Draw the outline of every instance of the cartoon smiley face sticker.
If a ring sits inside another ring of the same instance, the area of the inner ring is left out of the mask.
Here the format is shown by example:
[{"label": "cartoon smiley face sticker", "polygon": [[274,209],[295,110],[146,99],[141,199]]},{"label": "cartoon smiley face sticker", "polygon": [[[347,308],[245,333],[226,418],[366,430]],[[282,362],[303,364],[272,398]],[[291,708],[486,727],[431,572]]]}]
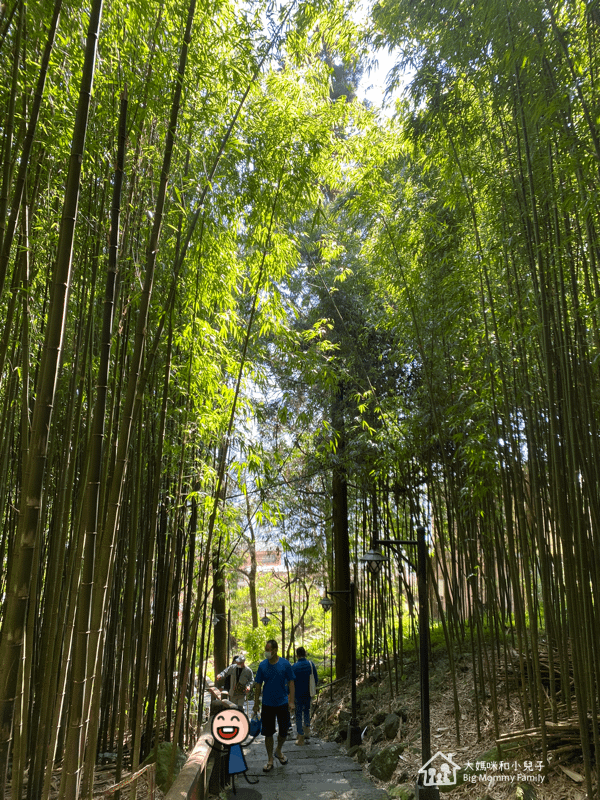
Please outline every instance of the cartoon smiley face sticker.
[{"label": "cartoon smiley face sticker", "polygon": [[249,722],[245,713],[236,709],[227,709],[218,713],[212,720],[212,732],[215,739],[223,744],[239,744],[244,741],[249,732]]}]

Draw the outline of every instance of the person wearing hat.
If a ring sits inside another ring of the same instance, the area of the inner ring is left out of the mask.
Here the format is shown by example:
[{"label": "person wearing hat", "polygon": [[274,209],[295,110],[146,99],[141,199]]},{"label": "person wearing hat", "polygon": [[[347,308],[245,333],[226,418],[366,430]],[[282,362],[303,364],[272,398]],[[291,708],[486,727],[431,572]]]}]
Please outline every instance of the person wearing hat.
[{"label": "person wearing hat", "polygon": [[220,673],[216,678],[217,683],[222,680],[226,681],[223,689],[228,691],[230,701],[237,705],[242,707],[253,683],[254,679],[253,673],[251,669],[245,665],[245,655],[240,655],[233,658],[233,663]]}]

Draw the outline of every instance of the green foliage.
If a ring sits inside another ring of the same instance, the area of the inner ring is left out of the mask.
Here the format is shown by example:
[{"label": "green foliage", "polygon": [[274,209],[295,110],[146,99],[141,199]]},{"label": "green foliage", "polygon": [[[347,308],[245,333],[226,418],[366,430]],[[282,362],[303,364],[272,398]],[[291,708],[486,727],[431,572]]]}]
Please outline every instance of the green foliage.
[{"label": "green foliage", "polygon": [[247,624],[237,624],[237,636],[242,643],[248,662],[253,663],[260,662],[264,658],[263,653],[265,649],[265,642],[270,638],[275,638],[280,635],[281,631],[273,624],[265,627],[253,628]]},{"label": "green foliage", "polygon": [[[191,35],[183,39],[190,4],[168,0],[152,8],[147,2],[115,0],[104,7],[84,146],[72,158],[82,169],[71,269],[63,282],[68,303],[60,336],[60,372],[43,378],[51,388],[52,423],[44,437],[51,457],[41,467],[43,505],[36,544],[40,574],[25,576],[42,613],[31,615],[27,641],[41,641],[43,663],[53,664],[57,674],[31,694],[31,704],[47,709],[49,738],[55,700],[47,692],[73,654],[58,632],[71,629],[79,598],[69,590],[82,553],[79,536],[92,442],[92,412],[101,389],[106,388],[106,410],[102,406],[101,505],[94,537],[113,558],[86,557],[96,587],[113,586],[120,604],[138,563],[140,581],[125,615],[115,617],[107,600],[105,613],[116,621],[100,658],[112,665],[115,643],[142,631],[151,675],[134,662],[139,649],[128,642],[131,661],[123,664],[149,717],[136,720],[152,729],[159,675],[163,675],[162,636],[154,626],[171,627],[167,674],[178,674],[192,624],[201,620],[199,595],[206,595],[206,549],[219,541],[232,571],[240,566],[243,508],[231,499],[238,457],[242,484],[254,469],[250,491],[261,491],[285,469],[285,453],[240,447],[233,424],[254,418],[254,388],[261,384],[264,360],[274,340],[282,342],[283,360],[302,349],[305,340],[291,331],[285,278],[299,266],[302,243],[297,230],[343,173],[346,148],[337,132],[352,124],[354,111],[341,93],[332,103],[329,79],[344,77],[339,60],[355,61],[360,47],[343,3],[292,2],[280,13],[268,4],[196,3]],[[0,596],[8,591],[8,555],[16,551],[14,515],[27,469],[28,434],[34,403],[47,393],[36,382],[56,288],[51,268],[55,260],[70,149],[81,79],[88,11],[61,15],[27,172],[27,183],[13,239],[7,242],[0,280],[0,317],[3,321],[0,385],[2,460],[3,533],[0,545]],[[4,235],[24,146],[52,3],[0,8],[2,110],[0,162],[0,236]],[[118,245],[118,296],[111,341],[107,387],[97,387],[109,233],[116,144],[120,100],[127,93],[128,108],[124,183]],[[35,753],[15,751],[16,763],[31,767],[33,791],[41,797],[49,739]],[[278,524],[282,503],[264,494],[256,509],[259,524]],[[0,771],[8,764],[9,732],[0,739]],[[0,697],[5,720],[13,717],[14,697]],[[168,709],[176,707],[177,684],[167,681]],[[116,708],[102,710],[103,725],[116,727]],[[223,457],[226,473],[221,503],[215,500]],[[304,561],[322,562],[322,552],[306,545]],[[174,614],[167,592],[182,599],[181,615]],[[162,608],[149,624],[149,597]],[[131,356],[143,351],[141,374]],[[177,75],[183,53],[187,54],[185,74]],[[96,747],[90,740],[87,759],[93,762]],[[246,627],[249,649],[259,645]],[[11,638],[3,628],[3,656]],[[82,764],[74,765],[69,776],[81,775]],[[69,749],[69,756],[83,752],[83,745]]]},{"label": "green foliage", "polygon": [[[156,763],[156,785],[165,793],[166,793],[185,764],[187,757],[183,751],[177,746],[170,742],[158,742],[158,745],[143,763],[142,767],[152,763]],[[169,778],[171,767],[171,761],[174,745],[177,749],[175,760],[174,772]]]},{"label": "green foliage", "polygon": [[[26,576],[39,614],[31,614],[25,641],[41,642],[36,658],[57,670],[44,688],[32,672],[31,702],[54,713],[49,692],[73,654],[57,630],[69,631],[78,600],[66,587],[78,585],[79,525],[88,474],[97,377],[120,96],[128,93],[127,148],[118,259],[119,296],[111,345],[97,539],[110,549],[112,576],[96,575],[96,584],[115,587],[102,624],[108,649],[144,626],[143,591],[137,592],[130,628],[113,609],[123,600],[130,564],[153,599],[168,584],[187,612],[175,620],[167,674],[177,673],[185,624],[206,588],[207,546],[221,543],[236,646],[258,661],[266,638],[282,639],[279,622],[252,629],[248,589],[234,589],[250,541],[259,536],[280,544],[289,565],[289,578],[258,577],[259,614],[285,605],[304,626],[296,635],[317,662],[329,655],[329,622],[317,604],[318,587],[332,584],[331,475],[334,468],[348,480],[350,558],[354,566],[376,536],[412,537],[417,522],[428,521],[432,575],[443,584],[447,629],[432,624],[432,647],[473,634],[483,643],[507,636],[526,652],[539,653],[541,632],[548,642],[567,640],[585,675],[598,675],[593,633],[599,628],[597,552],[600,381],[599,254],[598,8],[595,3],[378,0],[366,38],[344,2],[298,1],[277,10],[272,4],[197,3],[156,251],[147,254],[158,197],[187,8],[180,0],[105,3],[84,152],[73,256],[48,445],[38,538],[39,574]],[[9,590],[18,508],[48,321],[66,175],[84,58],[85,13],[61,15],[27,170],[25,195],[14,237],[6,243],[0,283],[1,528],[0,597]],[[47,31],[50,3],[1,8],[0,236],[6,236]],[[361,622],[359,654],[375,661],[392,650],[399,603],[405,602],[403,646],[412,654],[416,621],[407,614],[407,579],[395,565],[377,600],[378,627]],[[400,53],[389,87],[410,67],[407,90],[388,121],[355,99],[368,44]],[[135,337],[149,255],[156,258],[131,437],[121,435]],[[106,544],[106,511],[119,443],[126,450],[117,541]],[[139,696],[158,685],[161,635],[151,622],[152,676],[129,665]],[[13,758],[39,777],[47,766],[29,751]],[[363,602],[377,593],[355,568]],[[540,685],[520,705],[527,710],[548,690]],[[227,468],[221,496],[215,498],[221,456]],[[0,740],[0,765],[10,745]],[[103,709],[106,730],[116,721]]]}]

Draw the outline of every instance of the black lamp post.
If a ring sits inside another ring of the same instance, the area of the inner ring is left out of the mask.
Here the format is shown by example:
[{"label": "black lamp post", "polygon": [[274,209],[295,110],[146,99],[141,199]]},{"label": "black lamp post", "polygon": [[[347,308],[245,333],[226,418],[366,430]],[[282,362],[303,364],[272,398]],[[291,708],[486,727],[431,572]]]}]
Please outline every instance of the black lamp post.
[{"label": "black lamp post", "polygon": [[357,674],[356,651],[356,594],[354,582],[350,582],[350,589],[334,591],[325,589],[325,597],[318,601],[325,611],[331,610],[333,603],[329,596],[345,595],[350,594],[349,603],[351,615],[351,718],[348,726],[347,747],[350,748],[361,743],[361,730],[358,724],[357,715],[356,680]]},{"label": "black lamp post", "polygon": [[[333,654],[332,650],[333,646],[331,635],[330,637],[330,663],[331,675],[329,684],[330,686],[330,699],[332,703],[333,701]],[[319,603],[323,609],[324,612],[327,612],[331,610],[333,606],[333,602],[327,595],[320,599]]]},{"label": "black lamp post", "polygon": [[282,630],[282,646],[281,650],[282,654],[285,654],[285,607],[286,606],[282,605],[281,610],[281,615],[277,612],[264,610],[264,615],[261,619],[261,621],[265,627],[269,624],[270,620],[268,613],[275,617],[281,622]]},{"label": "black lamp post", "polygon": [[[430,716],[429,675],[429,621],[427,587],[427,550],[424,527],[420,526],[417,529],[417,540],[386,539],[375,541],[373,549],[369,551],[360,559],[375,577],[386,560],[378,549],[379,545],[389,547],[400,557],[405,559],[414,570],[414,565],[401,553],[400,546],[417,546],[417,563],[416,567],[418,588],[419,610],[419,641],[420,663],[422,767],[431,760]],[[439,790],[437,785],[424,785],[420,783],[422,772],[416,783],[415,798],[422,800],[439,800]]]}]

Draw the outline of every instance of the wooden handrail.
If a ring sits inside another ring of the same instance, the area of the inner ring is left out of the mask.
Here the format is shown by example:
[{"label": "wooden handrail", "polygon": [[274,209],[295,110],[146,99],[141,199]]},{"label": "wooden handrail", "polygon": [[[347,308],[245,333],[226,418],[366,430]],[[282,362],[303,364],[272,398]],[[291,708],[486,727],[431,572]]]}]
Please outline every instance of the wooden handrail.
[{"label": "wooden handrail", "polygon": [[[166,795],[164,800],[206,800],[209,793],[208,788],[216,758],[216,753],[220,754],[220,750],[213,750],[213,738],[211,730],[211,723],[209,719],[180,773]],[[212,681],[205,679],[205,687],[214,699],[232,708],[238,708],[235,704],[223,697]]]},{"label": "wooden handrail", "polygon": [[[210,719],[205,725],[199,738],[179,774],[165,796],[165,800],[206,800],[209,794],[208,787],[215,758],[213,751],[213,738],[211,730],[211,724]],[[107,798],[126,786],[131,784],[148,770],[150,774],[150,800],[154,800],[155,796],[156,774],[156,764],[152,763],[105,790],[103,797]],[[226,698],[210,680],[205,679],[205,688],[214,699],[232,708],[238,707]]]}]

